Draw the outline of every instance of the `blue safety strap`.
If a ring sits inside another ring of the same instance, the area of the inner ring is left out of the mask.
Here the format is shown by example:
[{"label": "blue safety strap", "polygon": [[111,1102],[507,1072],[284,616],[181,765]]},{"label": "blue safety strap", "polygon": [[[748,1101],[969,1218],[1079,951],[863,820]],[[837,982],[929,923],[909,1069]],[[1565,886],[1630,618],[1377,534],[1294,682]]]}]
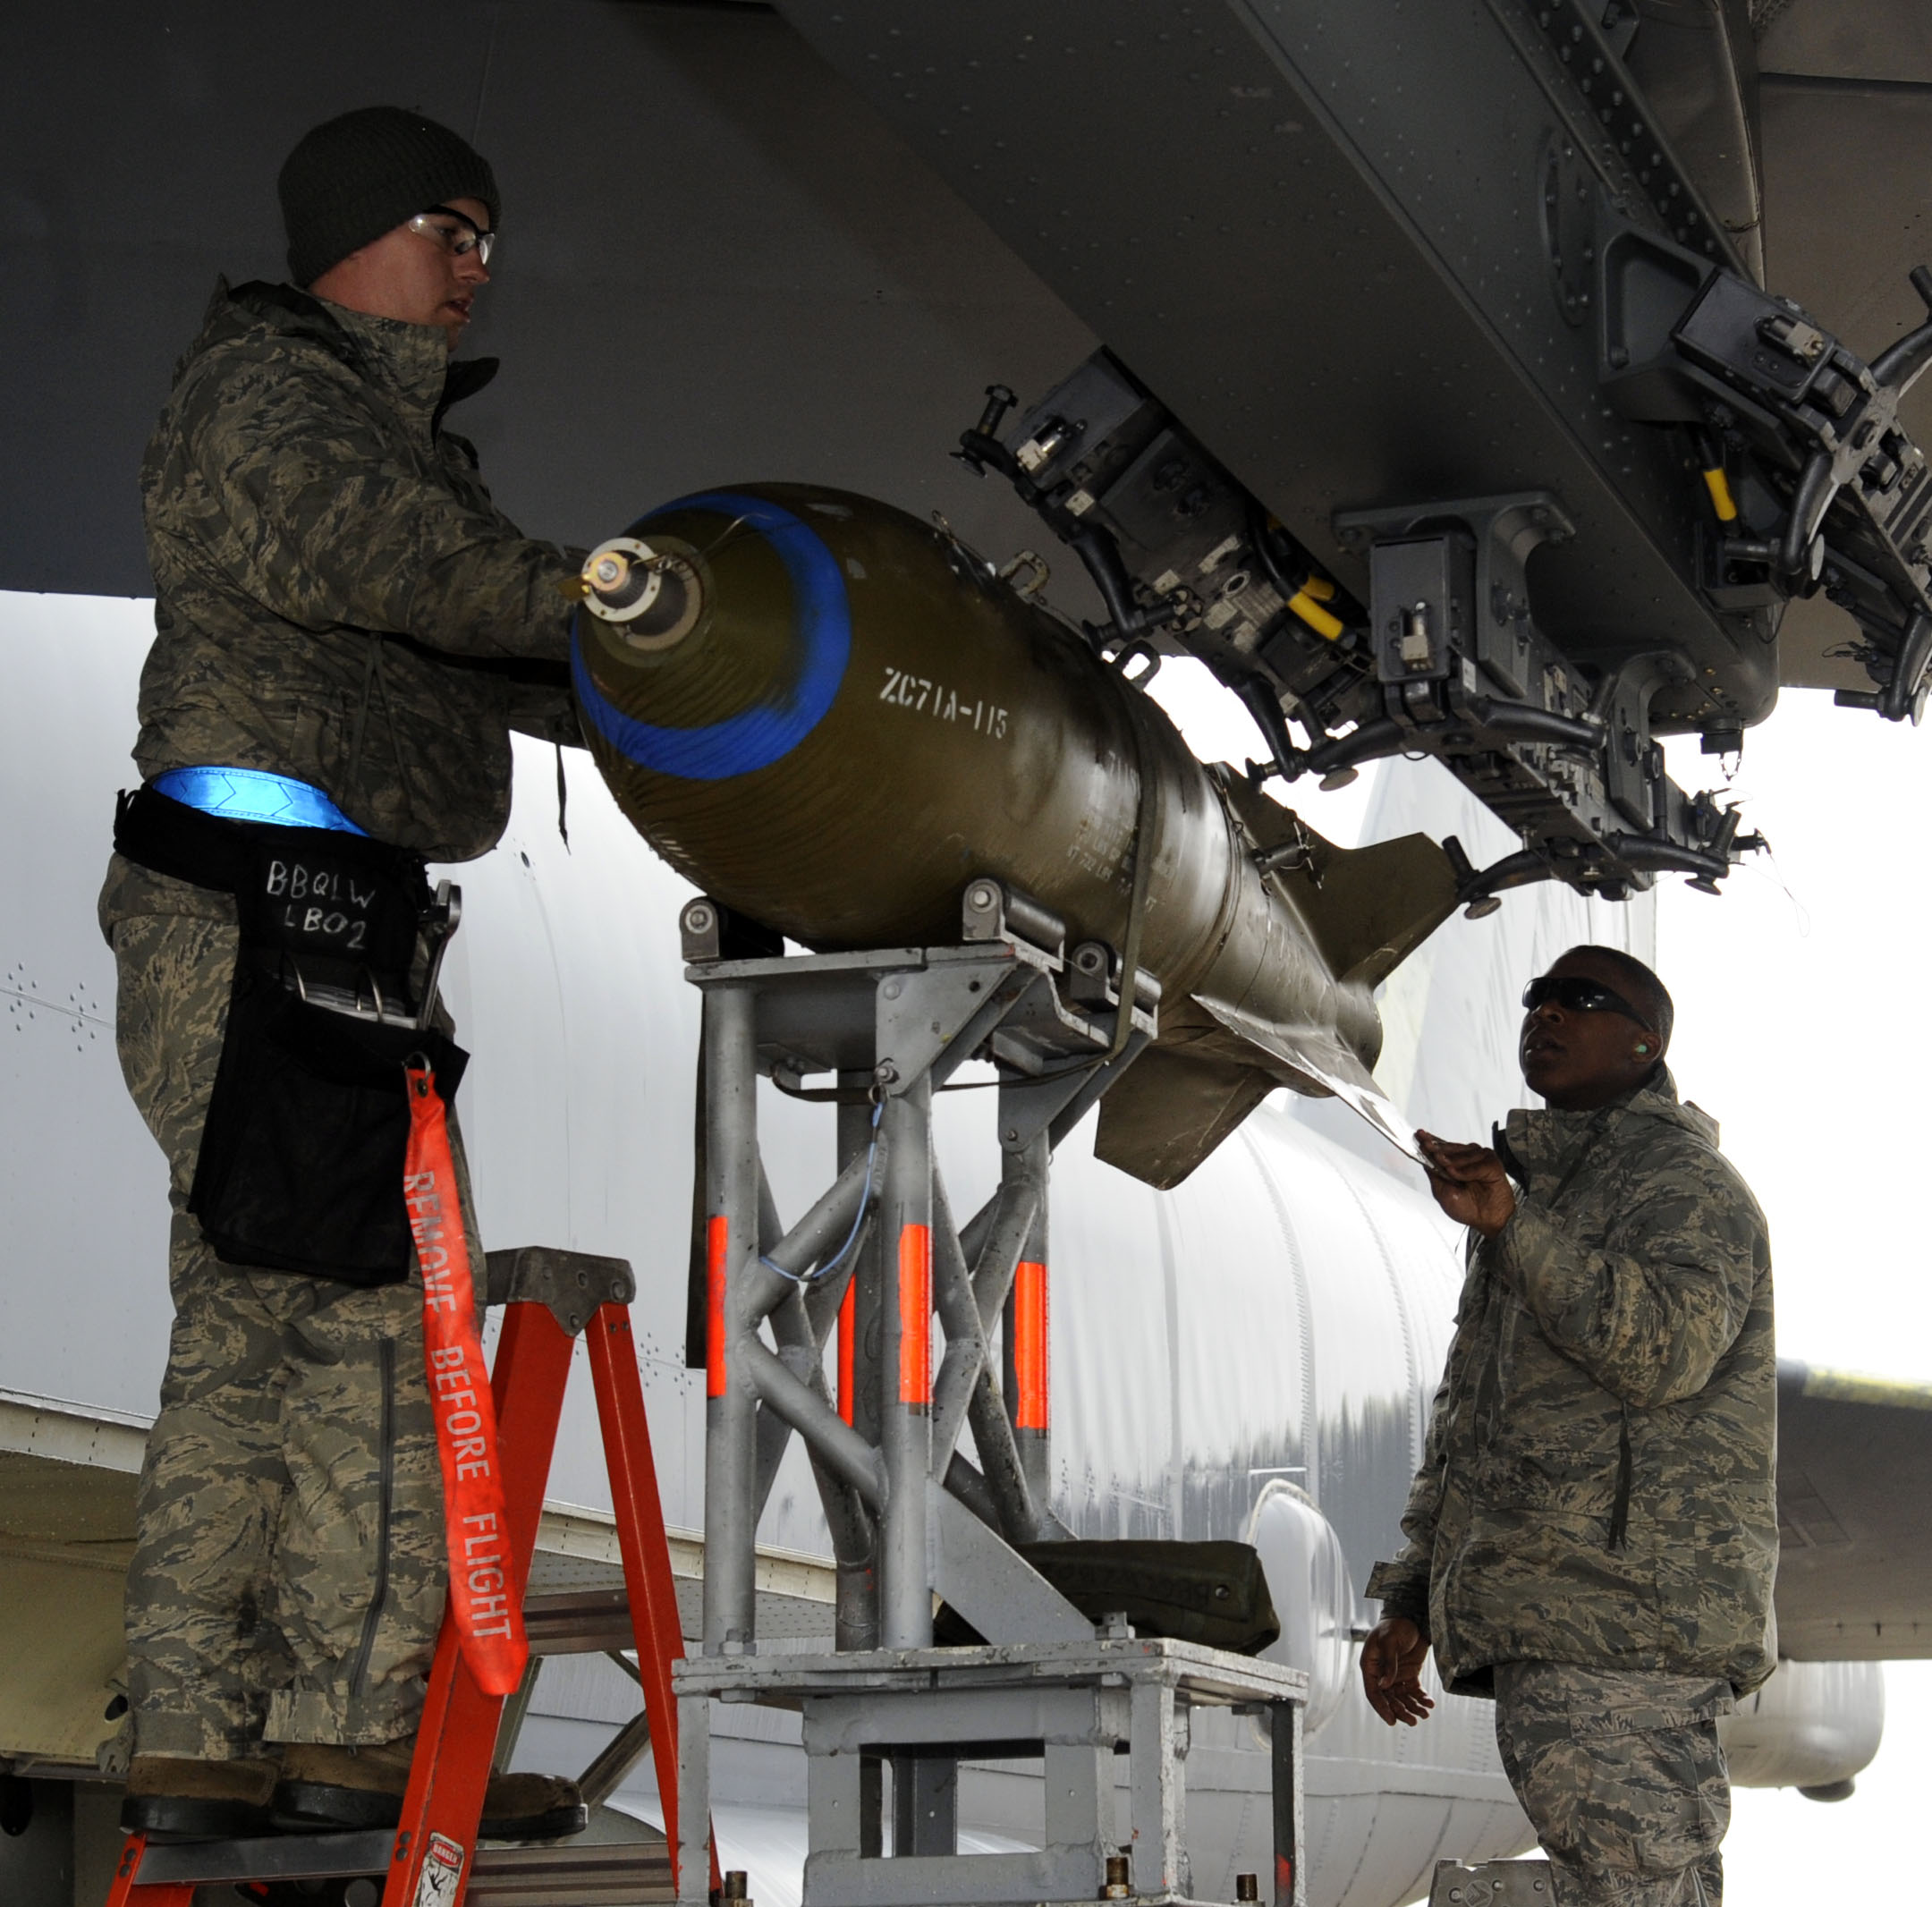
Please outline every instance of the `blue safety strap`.
[{"label": "blue safety strap", "polygon": [[679,778],[705,781],[730,779],[784,759],[818,725],[838,694],[850,658],[852,629],[843,577],[831,551],[807,524],[774,503],[742,494],[721,491],[688,496],[651,514],[635,530],[674,511],[700,509],[731,516],[762,538],[779,557],[792,587],[793,679],[775,695],[714,725],[686,728],[648,725],[608,702],[592,681],[582,655],[580,629],[572,628],[572,677],[580,707],[592,726],[625,758],[640,767]]},{"label": "blue safety strap", "polygon": [[198,766],[167,770],[148,784],[160,793],[184,805],[222,818],[332,830],[367,837],[367,832],[352,822],[324,792],[293,778],[249,768]]}]

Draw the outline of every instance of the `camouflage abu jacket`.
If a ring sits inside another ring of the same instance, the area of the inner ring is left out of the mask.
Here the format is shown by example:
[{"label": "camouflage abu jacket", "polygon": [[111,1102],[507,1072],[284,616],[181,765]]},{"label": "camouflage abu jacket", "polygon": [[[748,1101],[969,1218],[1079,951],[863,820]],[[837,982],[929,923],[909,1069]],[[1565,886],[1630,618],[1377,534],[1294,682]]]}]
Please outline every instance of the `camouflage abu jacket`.
[{"label": "camouflage abu jacket", "polygon": [[495,844],[508,816],[511,726],[555,741],[579,742],[565,676],[569,606],[556,587],[576,566],[561,549],[524,538],[492,504],[468,443],[440,428],[447,406],[489,381],[495,361],[451,364],[442,330],[354,313],[286,286],[221,284],[177,375],[141,469],[147,541],[157,589],[157,637],[142,674],[136,760],[145,776],[199,763],[264,768],[321,787],[370,835],[437,860],[469,860]]},{"label": "camouflage abu jacket", "polygon": [[1429,1632],[1445,1685],[1460,1693],[1486,1693],[1494,1663],[1536,1659],[1727,1677],[1741,1693],[1766,1679],[1776,1656],[1771,1600],[1776,1558],[1775,1350],[1767,1229],[1750,1191],[1717,1149],[1715,1123],[1678,1098],[1661,1070],[1655,1083],[1602,1112],[1514,1111],[1505,1131],[1512,1173],[1526,1176],[1514,1216],[1493,1241],[1475,1240],[1445,1373],[1436,1395],[1424,1459],[1403,1515],[1404,1553],[1376,1566],[1366,1592]]}]

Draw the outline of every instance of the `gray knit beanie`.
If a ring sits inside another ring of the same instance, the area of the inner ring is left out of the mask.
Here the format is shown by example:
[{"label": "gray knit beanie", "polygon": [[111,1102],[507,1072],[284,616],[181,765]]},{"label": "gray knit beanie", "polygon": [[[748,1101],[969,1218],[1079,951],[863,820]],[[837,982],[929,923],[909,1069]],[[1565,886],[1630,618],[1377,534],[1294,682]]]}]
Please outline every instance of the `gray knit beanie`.
[{"label": "gray knit beanie", "polygon": [[305,288],[340,260],[433,205],[468,196],[487,206],[493,228],[500,216],[500,201],[493,172],[487,162],[454,131],[415,112],[380,105],[348,112],[311,130],[299,141],[280,170],[278,189],[288,240],[288,262],[292,282]]}]

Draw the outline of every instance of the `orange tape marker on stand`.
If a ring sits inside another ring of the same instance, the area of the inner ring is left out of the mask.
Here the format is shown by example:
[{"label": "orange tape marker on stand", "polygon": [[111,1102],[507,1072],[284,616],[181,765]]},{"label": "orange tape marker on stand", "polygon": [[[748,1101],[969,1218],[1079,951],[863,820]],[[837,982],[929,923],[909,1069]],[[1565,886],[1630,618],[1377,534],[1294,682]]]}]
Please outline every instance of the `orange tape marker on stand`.
[{"label": "orange tape marker on stand", "polygon": [[721,1398],[727,1394],[724,1313],[729,1249],[729,1219],[722,1215],[710,1216],[707,1227],[707,1397]]},{"label": "orange tape marker on stand", "polygon": [[1046,1432],[1049,1427],[1048,1278],[1046,1266],[1041,1262],[1022,1260],[1017,1267],[1013,1290],[1013,1362],[1017,1395],[1014,1422],[1016,1429]]},{"label": "orange tape marker on stand", "polygon": [[921,1408],[929,1407],[932,1401],[930,1343],[932,1309],[930,1226],[908,1223],[901,1228],[899,1251],[900,1364],[898,1402]]},{"label": "orange tape marker on stand", "polygon": [[839,1417],[849,1426],[853,1425],[856,1403],[856,1308],[857,1279],[853,1277],[848,1281],[838,1311],[837,1407]]},{"label": "orange tape marker on stand", "polygon": [[521,1606],[521,1588],[512,1567],[493,1398],[477,1328],[471,1268],[445,1108],[428,1066],[406,1068],[411,1122],[402,1185],[423,1284],[424,1349],[443,1478],[449,1564],[449,1605],[465,1663],[483,1693],[504,1698],[518,1689],[529,1656]]}]

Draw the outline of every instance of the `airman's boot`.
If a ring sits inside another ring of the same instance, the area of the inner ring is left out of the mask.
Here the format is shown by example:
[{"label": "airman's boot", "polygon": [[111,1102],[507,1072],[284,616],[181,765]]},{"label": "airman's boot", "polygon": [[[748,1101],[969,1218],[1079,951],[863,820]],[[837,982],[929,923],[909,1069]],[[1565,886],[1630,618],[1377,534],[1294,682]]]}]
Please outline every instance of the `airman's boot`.
[{"label": "airman's boot", "polygon": [[241,1838],[272,1832],[271,1807],[279,1772],[275,1759],[261,1758],[212,1760],[138,1753],[131,1759],[121,1814],[122,1827],[163,1838],[196,1839]]},{"label": "airman's boot", "polygon": [[[281,1750],[281,1778],[273,1793],[275,1825],[289,1830],[388,1828],[398,1824],[415,1748],[413,1737],[389,1743],[352,1747],[314,1743],[284,1744]],[[493,1774],[486,1793],[479,1835],[486,1839],[521,1841],[556,1839],[580,1832],[588,1823],[588,1813],[575,1783],[546,1774]]]}]

